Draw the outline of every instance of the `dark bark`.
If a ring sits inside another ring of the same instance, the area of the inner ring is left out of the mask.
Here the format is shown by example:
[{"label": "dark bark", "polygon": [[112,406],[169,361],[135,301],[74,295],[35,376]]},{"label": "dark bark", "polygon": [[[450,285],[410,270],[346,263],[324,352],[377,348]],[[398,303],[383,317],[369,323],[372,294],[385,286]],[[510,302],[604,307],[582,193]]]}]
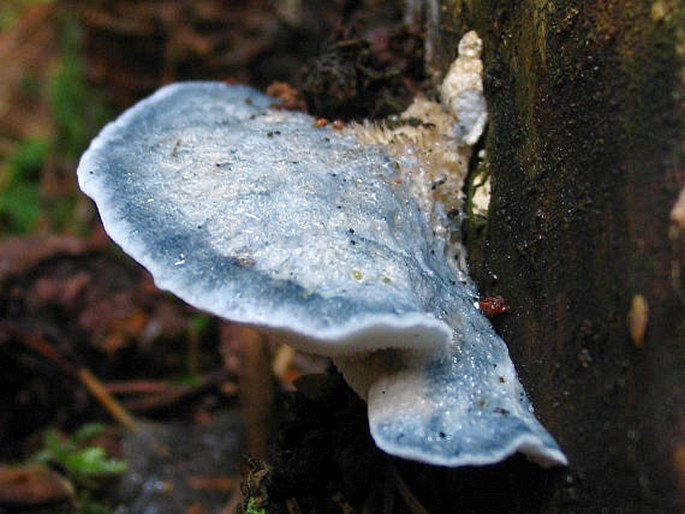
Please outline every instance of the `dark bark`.
[{"label": "dark bark", "polygon": [[[681,276],[682,239],[668,219],[683,181],[683,57],[685,41],[685,4],[681,1],[524,1],[514,2],[483,1],[443,2],[442,34],[433,63],[440,68],[457,43],[444,38],[474,27],[484,40],[485,84],[490,116],[486,146],[494,190],[485,227],[470,224],[467,231],[472,270],[484,295],[503,295],[511,311],[496,321],[541,419],[558,440],[572,463],[566,472],[537,473],[533,484],[519,475],[531,472],[524,464],[509,463],[494,474],[492,490],[512,494],[512,483],[539,490],[513,492],[520,500],[511,510],[556,512],[583,511],[592,507],[621,508],[623,512],[676,511],[685,508],[685,310]],[[644,295],[649,305],[649,325],[642,349],[631,340],[626,319],[633,296]]]}]

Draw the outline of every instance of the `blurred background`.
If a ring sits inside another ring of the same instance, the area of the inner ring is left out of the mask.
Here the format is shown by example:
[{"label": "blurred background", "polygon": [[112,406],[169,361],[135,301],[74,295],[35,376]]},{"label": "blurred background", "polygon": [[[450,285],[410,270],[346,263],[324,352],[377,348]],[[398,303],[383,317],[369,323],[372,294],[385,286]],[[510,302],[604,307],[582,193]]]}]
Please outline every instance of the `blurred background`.
[{"label": "blurred background", "polygon": [[[296,400],[279,400],[303,374],[321,373],[329,367],[325,360],[296,354],[286,347],[196,311],[155,288],[150,276],[111,244],[101,228],[93,204],[78,190],[75,173],[80,155],[105,123],[164,84],[184,80],[215,80],[246,84],[271,92],[291,107],[334,120],[385,116],[402,110],[417,91],[427,87],[420,8],[389,1],[335,0],[172,1],[168,0],[3,0],[0,13],[0,512],[196,512],[258,512],[266,502],[263,478],[268,475],[265,461],[296,462],[297,471],[285,466],[283,484],[267,512],[299,512],[296,497],[303,494],[323,512],[353,512],[352,503],[373,505],[374,446],[369,443],[363,406],[334,375],[303,382]],[[311,447],[312,436],[330,452],[331,437],[317,435],[321,425],[334,426],[343,415],[360,455],[348,458],[347,472],[314,454],[299,455],[297,446]],[[274,457],[266,443],[273,435],[273,419],[293,420],[292,410],[308,419],[279,441],[288,446],[289,458]]]}]

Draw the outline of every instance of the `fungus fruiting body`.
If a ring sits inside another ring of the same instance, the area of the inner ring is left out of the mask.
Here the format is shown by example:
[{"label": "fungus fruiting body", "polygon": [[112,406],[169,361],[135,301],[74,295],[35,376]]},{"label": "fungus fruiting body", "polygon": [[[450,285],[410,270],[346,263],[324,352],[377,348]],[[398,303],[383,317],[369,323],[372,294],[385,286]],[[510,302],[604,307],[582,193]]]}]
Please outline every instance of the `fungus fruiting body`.
[{"label": "fungus fruiting body", "polygon": [[475,305],[475,289],[466,276],[458,276],[445,257],[449,243],[431,223],[430,216],[410,194],[410,188],[400,170],[418,167],[413,153],[391,156],[381,146],[364,144],[349,131],[317,126],[314,119],[301,113],[271,109],[272,99],[248,88],[214,83],[185,83],[165,87],[105,127],[82,158],[78,171],[81,188],[96,201],[106,231],[124,250],[150,270],[157,284],[197,307],[236,322],[274,333],[299,349],[332,357],[352,387],[368,402],[370,430],[378,446],[388,453],[428,463],[451,466],[494,463],[519,450],[543,465],[565,464],[566,457],[535,417],[504,344]]}]

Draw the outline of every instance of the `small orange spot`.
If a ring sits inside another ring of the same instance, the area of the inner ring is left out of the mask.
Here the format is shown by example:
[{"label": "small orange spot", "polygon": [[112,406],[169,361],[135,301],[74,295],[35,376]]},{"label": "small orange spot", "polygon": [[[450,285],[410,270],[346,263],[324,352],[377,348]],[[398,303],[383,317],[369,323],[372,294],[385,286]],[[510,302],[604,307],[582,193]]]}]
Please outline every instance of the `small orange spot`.
[{"label": "small orange spot", "polygon": [[322,128],[327,126],[328,124],[329,123],[327,119],[322,117],[323,118],[319,118],[315,119],[314,123],[314,127],[317,128]]},{"label": "small orange spot", "polygon": [[393,180],[393,184],[398,185],[399,185],[403,184],[403,180],[399,178],[397,178]]},{"label": "small orange spot", "polygon": [[681,490],[685,495],[685,441],[681,441],[676,447],[674,453],[674,465],[677,475],[678,485]]},{"label": "small orange spot", "polygon": [[186,509],[186,514],[201,514],[202,512],[202,508],[200,505],[194,504],[189,506]]},{"label": "small orange spot", "polygon": [[637,294],[633,296],[630,309],[627,315],[627,324],[631,339],[635,347],[639,349],[643,348],[649,319],[649,307],[646,299],[642,294]]},{"label": "small orange spot", "polygon": [[685,188],[683,188],[680,193],[678,198],[675,204],[674,204],[670,213],[670,218],[671,222],[681,230],[685,230]]},{"label": "small orange spot", "polygon": [[488,297],[482,298],[479,302],[479,306],[481,311],[489,318],[493,318],[497,316],[505,313],[509,311],[509,307],[507,304],[505,299],[501,296],[494,296],[492,297]]},{"label": "small orange spot", "polygon": [[333,129],[338,131],[343,129],[345,125],[345,123],[341,120],[337,119],[333,121],[332,126]]},{"label": "small orange spot", "polygon": [[294,89],[291,85],[285,82],[281,82],[275,81],[268,86],[266,90],[266,94],[281,101],[282,107],[287,110],[302,110],[304,106],[303,102],[299,95],[298,91]]}]

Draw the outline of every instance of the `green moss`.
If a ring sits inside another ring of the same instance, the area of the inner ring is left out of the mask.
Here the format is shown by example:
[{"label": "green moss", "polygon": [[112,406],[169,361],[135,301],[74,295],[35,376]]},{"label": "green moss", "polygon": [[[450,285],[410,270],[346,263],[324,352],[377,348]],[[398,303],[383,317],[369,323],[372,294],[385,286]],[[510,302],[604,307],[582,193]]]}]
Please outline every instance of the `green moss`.
[{"label": "green moss", "polygon": [[104,124],[108,117],[108,113],[102,100],[87,85],[85,74],[85,66],[81,52],[81,29],[77,21],[65,14],[61,21],[60,32],[62,48],[60,64],[50,83],[50,99],[56,126],[56,145],[60,154],[76,160],[85,149],[96,130]]},{"label": "green moss", "polygon": [[102,424],[91,423],[83,426],[68,438],[62,438],[54,431],[48,431],[45,436],[42,450],[35,454],[32,459],[35,462],[55,466],[63,470],[66,476],[77,486],[87,490],[94,490],[106,479],[122,474],[127,468],[126,463],[118,459],[109,458],[104,449],[98,446],[92,445],[93,440],[104,432],[105,428]]},{"label": "green moss", "polygon": [[253,498],[255,497],[249,498],[246,509],[245,514],[267,514],[265,509],[257,506],[257,502],[255,498]]},{"label": "green moss", "polygon": [[100,492],[117,477],[126,471],[127,466],[124,461],[108,457],[104,449],[94,444],[94,440],[104,432],[106,426],[96,423],[90,423],[84,425],[69,437],[63,437],[53,430],[46,432],[43,442],[43,448],[36,453],[30,460],[35,463],[44,464],[59,470],[76,488],[77,494],[75,509],[75,514],[108,514],[111,509],[93,499]]},{"label": "green moss", "polygon": [[7,173],[4,180],[0,183],[0,232],[9,232],[22,234],[29,233],[36,229],[40,221],[42,215],[40,195],[38,181],[42,167],[50,149],[50,143],[42,139],[29,139],[20,144],[15,153],[11,156],[6,165]]},{"label": "green moss", "polygon": [[[22,94],[39,103],[49,99],[55,130],[48,138],[31,138],[18,142],[14,153],[4,164],[0,177],[0,235],[27,234],[39,230],[78,233],[82,231],[75,218],[75,209],[81,195],[77,190],[74,170],[78,159],[87,146],[91,138],[105,122],[108,116],[104,104],[87,85],[83,60],[81,54],[79,25],[69,12],[55,7],[60,46],[59,61],[47,84],[28,74],[23,80]],[[33,2],[17,1],[0,8],[0,12],[14,9],[20,11]]]}]

